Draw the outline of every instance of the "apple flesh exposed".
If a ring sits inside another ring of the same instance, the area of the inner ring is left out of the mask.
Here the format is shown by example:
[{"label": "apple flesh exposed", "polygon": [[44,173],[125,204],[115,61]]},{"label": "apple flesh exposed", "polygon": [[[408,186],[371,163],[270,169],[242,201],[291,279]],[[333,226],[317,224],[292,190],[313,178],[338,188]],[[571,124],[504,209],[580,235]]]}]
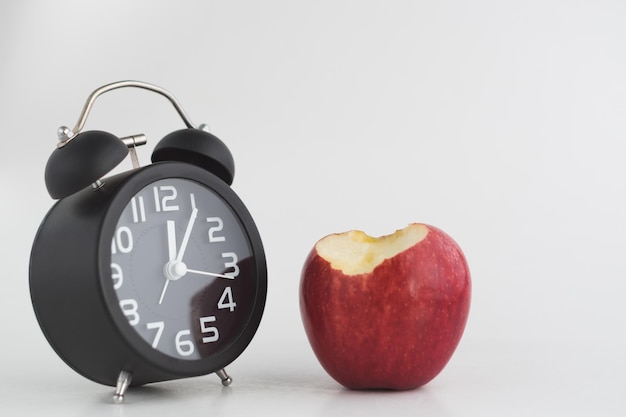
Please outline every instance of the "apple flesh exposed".
[{"label": "apple flesh exposed", "polygon": [[421,224],[412,224],[388,236],[373,238],[358,230],[331,235],[319,240],[305,261],[300,282],[300,308],[305,331],[316,356],[323,367],[337,382],[351,389],[411,389],[424,385],[440,373],[453,354],[462,336],[469,312],[471,289],[470,271],[460,247],[444,232],[432,226]]}]

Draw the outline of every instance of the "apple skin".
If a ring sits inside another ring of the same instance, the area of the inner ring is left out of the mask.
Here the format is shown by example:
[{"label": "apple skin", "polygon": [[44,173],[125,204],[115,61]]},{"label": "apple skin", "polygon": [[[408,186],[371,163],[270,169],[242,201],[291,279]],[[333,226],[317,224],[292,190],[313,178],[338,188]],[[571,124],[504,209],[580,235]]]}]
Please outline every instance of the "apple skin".
[{"label": "apple skin", "polygon": [[439,374],[452,356],[462,336],[469,313],[471,290],[470,272],[464,255],[454,240],[441,230],[429,225],[422,225],[428,228],[428,233],[424,239],[393,257],[386,259],[370,273],[347,276],[319,255],[315,247],[307,257],[302,272],[300,286],[300,308],[305,331],[315,355],[328,374],[345,387],[352,389],[384,389],[399,390],[414,389],[427,383]]}]

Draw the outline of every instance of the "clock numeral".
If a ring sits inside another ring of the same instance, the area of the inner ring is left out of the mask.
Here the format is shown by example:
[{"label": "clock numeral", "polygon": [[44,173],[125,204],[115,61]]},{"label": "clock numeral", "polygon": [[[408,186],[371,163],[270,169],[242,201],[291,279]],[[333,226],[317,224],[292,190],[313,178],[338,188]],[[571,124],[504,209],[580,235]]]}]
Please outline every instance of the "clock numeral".
[{"label": "clock numeral", "polygon": [[123,275],[121,267],[117,264],[115,263],[111,263],[112,274],[113,286],[115,290],[117,290],[122,286],[123,282]]},{"label": "clock numeral", "polygon": [[227,286],[224,290],[219,300],[217,305],[219,310],[220,309],[229,309],[231,313],[235,310],[236,304],[233,299],[231,286]]},{"label": "clock numeral", "polygon": [[116,255],[118,251],[122,253],[130,253],[133,248],[133,238],[132,233],[129,227],[125,226],[120,226],[117,230],[112,240],[111,253]]},{"label": "clock numeral", "polygon": [[205,220],[209,223],[216,223],[216,225],[209,228],[208,232],[209,242],[223,242],[226,240],[225,236],[219,236],[215,233],[222,231],[223,227],[223,220],[219,217],[210,217]]},{"label": "clock numeral", "polygon": [[[187,329],[178,331],[175,337],[175,347],[179,355],[184,356],[191,356],[195,351],[195,346],[191,337],[191,331]],[[199,318],[200,324],[200,329],[202,334],[206,336],[202,337],[202,343],[211,343],[219,340],[219,330],[214,326],[208,325],[216,321],[216,316],[208,316]],[[164,326],[163,322],[158,322],[156,323],[150,323],[149,326],[153,325],[149,328],[157,328],[157,337],[153,343],[153,347],[156,347],[161,332]]]},{"label": "clock numeral", "polygon": [[165,322],[161,321],[159,322],[155,322],[147,323],[146,327],[151,330],[156,329],[157,330],[155,336],[155,337],[152,343],[152,347],[156,349],[161,337],[164,330],[164,323]]},{"label": "clock numeral", "polygon": [[175,344],[177,352],[182,356],[189,356],[193,354],[195,350],[195,347],[192,340],[186,339],[183,340],[183,337],[191,335],[191,330],[180,330],[176,335],[175,340]]},{"label": "clock numeral", "polygon": [[213,326],[207,325],[216,321],[216,316],[208,316],[206,317],[200,317],[200,324],[202,334],[207,334],[207,336],[203,337],[202,340],[203,343],[208,343],[215,342],[219,340],[219,332],[217,328]]},{"label": "clock numeral", "polygon": [[177,189],[173,186],[164,185],[159,187],[155,186],[153,188],[155,207],[156,212],[178,211],[180,206],[171,204],[177,197]]},{"label": "clock numeral", "polygon": [[123,299],[125,300],[120,300],[119,304],[122,311],[129,321],[129,324],[133,326],[137,325],[140,321],[140,317],[138,311],[138,302],[134,299]]},{"label": "clock numeral", "polygon": [[226,269],[232,268],[232,270],[224,272],[223,274],[228,276],[234,278],[238,276],[240,271],[237,264],[238,260],[236,253],[232,252],[222,253],[222,258],[225,259],[229,258],[231,261],[224,261],[224,265]]},{"label": "clock numeral", "polygon": [[131,205],[133,220],[134,223],[142,222],[146,222],[146,214],[145,209],[144,200],[142,196],[140,196],[131,198]]}]

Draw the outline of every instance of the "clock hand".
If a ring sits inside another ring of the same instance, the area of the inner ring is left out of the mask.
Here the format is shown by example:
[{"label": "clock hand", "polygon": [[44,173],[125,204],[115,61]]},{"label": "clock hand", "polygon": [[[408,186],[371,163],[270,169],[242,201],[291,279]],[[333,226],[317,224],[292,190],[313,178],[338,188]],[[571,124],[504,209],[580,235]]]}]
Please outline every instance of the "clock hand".
[{"label": "clock hand", "polygon": [[167,220],[167,231],[168,251],[169,261],[173,261],[176,257],[176,249],[175,226],[175,221],[171,220]]},{"label": "clock hand", "polygon": [[158,304],[160,305],[162,302],[170,281],[170,278],[168,277],[167,268],[170,263],[175,261],[176,255],[176,249],[175,226],[175,221],[171,220],[167,220],[167,230],[168,252],[169,260],[164,269],[164,273],[166,278],[165,283],[160,296]]},{"label": "clock hand", "polygon": [[198,210],[192,200],[193,209],[191,215],[190,219],[188,223],[182,243],[174,262],[181,262],[185,252],[190,236],[193,226],[197,216]]},{"label": "clock hand", "polygon": [[158,304],[160,305],[162,302],[166,291],[169,283],[171,281],[168,279],[166,279],[163,289],[160,296]]},{"label": "clock hand", "polygon": [[178,279],[185,275],[186,267],[182,261],[185,252],[187,247],[193,226],[197,217],[198,210],[195,204],[195,200],[193,194],[190,194],[191,200],[192,212],[184,234],[180,249],[174,259],[172,259],[173,255],[175,252],[175,225],[174,221],[167,221],[168,235],[168,250],[170,259],[164,268],[164,272],[166,279],[159,301],[161,305],[170,280]]},{"label": "clock hand", "polygon": [[229,279],[235,279],[233,278],[235,277],[222,274],[215,273],[202,271],[199,270],[187,269],[186,270],[187,273],[191,273],[215,277]]}]

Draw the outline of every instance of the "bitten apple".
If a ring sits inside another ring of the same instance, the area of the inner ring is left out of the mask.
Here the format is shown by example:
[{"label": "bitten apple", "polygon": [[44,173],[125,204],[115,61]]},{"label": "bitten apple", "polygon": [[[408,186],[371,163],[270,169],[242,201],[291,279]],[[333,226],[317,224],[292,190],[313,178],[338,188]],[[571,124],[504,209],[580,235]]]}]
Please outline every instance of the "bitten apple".
[{"label": "bitten apple", "polygon": [[438,228],[422,224],[412,224],[390,235],[375,239],[358,230],[327,236],[318,241],[305,261],[300,281],[300,309],[305,330],[313,350],[321,365],[337,382],[351,389],[412,389],[426,384],[439,374],[453,354],[462,336],[469,312],[471,292],[470,271],[462,251],[452,238]]}]

